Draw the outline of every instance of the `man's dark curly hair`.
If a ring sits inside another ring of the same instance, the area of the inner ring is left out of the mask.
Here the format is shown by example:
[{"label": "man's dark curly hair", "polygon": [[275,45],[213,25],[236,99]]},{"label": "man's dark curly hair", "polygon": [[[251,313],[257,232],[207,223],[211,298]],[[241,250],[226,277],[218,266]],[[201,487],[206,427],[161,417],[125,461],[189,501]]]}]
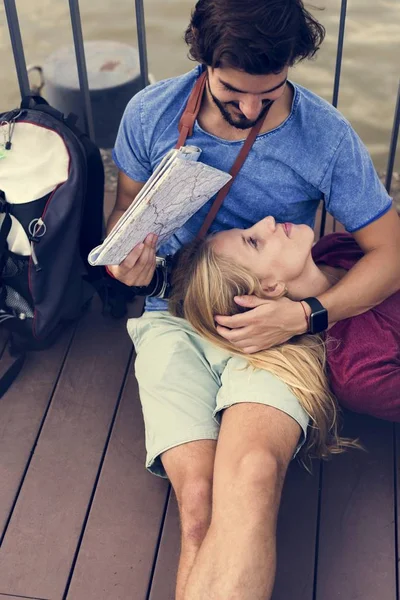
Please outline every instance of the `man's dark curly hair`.
[{"label": "man's dark curly hair", "polygon": [[304,59],[313,57],[319,48],[325,36],[325,29],[304,7],[302,0],[198,0],[193,11],[191,21],[185,33],[185,40],[189,47],[189,58],[213,68],[229,67],[253,74],[269,74],[281,72],[286,65],[290,66]]}]

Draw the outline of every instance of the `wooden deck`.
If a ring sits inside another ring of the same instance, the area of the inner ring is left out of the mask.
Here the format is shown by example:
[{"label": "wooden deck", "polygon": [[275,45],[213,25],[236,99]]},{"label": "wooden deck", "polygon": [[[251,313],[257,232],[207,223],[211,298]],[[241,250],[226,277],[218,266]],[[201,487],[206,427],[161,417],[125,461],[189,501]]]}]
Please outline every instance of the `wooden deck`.
[{"label": "wooden deck", "polygon": [[[141,410],[133,369],[134,353],[125,328],[125,320],[117,321],[102,317],[99,302],[95,302],[78,325],[66,332],[53,349],[31,355],[20,377],[0,403],[0,600],[20,598],[38,600],[174,600],[174,583],[179,550],[179,528],[176,502],[167,482],[148,474],[144,467],[144,434]],[[398,539],[400,429],[395,425],[346,413],[344,433],[361,438],[368,452],[353,451],[322,465],[316,463],[312,477],[293,462],[285,485],[278,535],[279,566],[273,600],[400,600],[398,584]],[[132,315],[139,314],[141,305],[132,304]],[[8,360],[6,352],[1,362],[4,369]]]}]

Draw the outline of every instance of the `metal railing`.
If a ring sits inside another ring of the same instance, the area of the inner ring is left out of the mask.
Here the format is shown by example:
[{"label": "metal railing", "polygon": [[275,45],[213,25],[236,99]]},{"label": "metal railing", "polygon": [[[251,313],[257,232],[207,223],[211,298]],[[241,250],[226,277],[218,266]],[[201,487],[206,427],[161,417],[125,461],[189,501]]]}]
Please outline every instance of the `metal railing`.
[{"label": "metal railing", "polygon": [[[80,89],[84,111],[85,128],[90,138],[94,141],[94,124],[91,104],[83,38],[79,6],[79,0],[68,0],[78,74]],[[17,75],[21,97],[27,96],[30,92],[30,88],[24,51],[15,0],[4,0],[5,10]],[[135,0],[136,18],[141,80],[143,88],[149,83],[146,38],[143,0]]]},{"label": "metal railing", "polygon": [[[79,0],[69,0],[69,5],[71,22],[82,102],[84,109],[85,127],[89,136],[94,140],[94,127],[87,72],[79,6]],[[30,89],[23,46],[15,0],[4,0],[6,15],[20,91],[22,97],[30,93]],[[144,88],[149,83],[147,52],[144,7],[143,0],[135,0],[135,6],[141,79]],[[345,34],[347,7],[347,0],[342,0],[341,5],[336,61],[332,101],[333,106],[337,107],[338,103]],[[394,115],[386,173],[385,186],[389,194],[392,186],[393,174],[400,124],[400,80]],[[326,217],[326,209],[325,204],[322,212],[320,235],[324,233]]]}]

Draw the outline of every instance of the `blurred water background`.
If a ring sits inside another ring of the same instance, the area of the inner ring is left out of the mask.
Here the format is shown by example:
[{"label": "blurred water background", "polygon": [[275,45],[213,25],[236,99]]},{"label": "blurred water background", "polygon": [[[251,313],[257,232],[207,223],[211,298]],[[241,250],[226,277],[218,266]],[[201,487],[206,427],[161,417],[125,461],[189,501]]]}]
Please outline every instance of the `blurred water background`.
[{"label": "blurred water background", "polygon": [[[367,146],[379,171],[385,171],[400,71],[400,0],[349,0],[348,5],[342,73],[338,108],[350,121]],[[195,0],[144,0],[149,64],[149,70],[157,80],[177,75],[192,69],[183,36]],[[27,64],[41,64],[55,49],[72,43],[68,0],[17,0],[17,4]],[[326,39],[315,60],[302,62],[292,70],[291,79],[305,86],[331,102],[332,97],[340,8],[340,0],[314,0],[312,11],[327,29]],[[80,7],[85,40],[115,40],[137,46],[134,0],[81,0]],[[0,81],[0,112],[18,105],[19,94],[4,8],[0,5],[0,46],[1,56]],[[398,152],[395,169],[400,171],[400,152]]]}]

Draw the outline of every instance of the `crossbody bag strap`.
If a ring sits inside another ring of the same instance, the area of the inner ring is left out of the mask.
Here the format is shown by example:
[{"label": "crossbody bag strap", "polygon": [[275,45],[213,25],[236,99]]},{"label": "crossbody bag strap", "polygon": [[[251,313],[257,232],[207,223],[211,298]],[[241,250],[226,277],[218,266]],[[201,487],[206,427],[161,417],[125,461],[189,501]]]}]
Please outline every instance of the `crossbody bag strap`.
[{"label": "crossbody bag strap", "polygon": [[260,119],[253,127],[247,137],[230,171],[231,179],[222,187],[212,205],[196,237],[197,239],[202,238],[206,235],[218,212],[234,181],[246,159],[263,124],[264,119]]},{"label": "crossbody bag strap", "polygon": [[199,112],[203,95],[207,77],[206,71],[204,71],[197,80],[193,88],[185,109],[181,117],[178,125],[178,129],[180,133],[177,144],[176,144],[175,148],[179,149],[180,147],[184,146],[187,138],[193,136],[193,129],[195,121]]},{"label": "crossbody bag strap", "polygon": [[[196,238],[201,238],[205,236],[216,216],[235,179],[247,157],[253,144],[263,125],[264,119],[260,119],[252,128],[243,145],[230,171],[231,179],[219,192],[207,215],[199,232]],[[197,80],[193,88],[184,111],[179,121],[178,128],[180,134],[175,148],[179,148],[185,145],[187,138],[193,136],[193,127],[199,112],[204,91],[208,73],[204,71]]]}]

